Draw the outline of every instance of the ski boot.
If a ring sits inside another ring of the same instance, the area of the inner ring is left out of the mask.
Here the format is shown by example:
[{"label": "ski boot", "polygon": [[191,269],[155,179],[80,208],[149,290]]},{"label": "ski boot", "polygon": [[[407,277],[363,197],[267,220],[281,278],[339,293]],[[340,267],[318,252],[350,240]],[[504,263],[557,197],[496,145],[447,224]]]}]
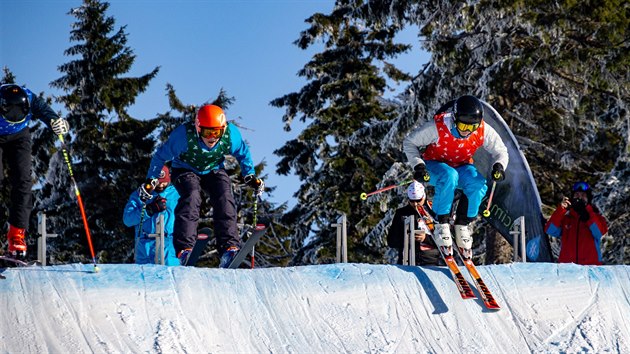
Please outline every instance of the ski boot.
[{"label": "ski boot", "polygon": [[25,242],[25,234],[26,230],[23,228],[19,228],[12,226],[14,225],[9,224],[9,231],[7,235],[8,243],[8,251],[12,256],[16,257],[26,257],[27,246]]},{"label": "ski boot", "polygon": [[192,251],[192,248],[185,248],[178,253],[177,258],[179,259],[180,263],[182,266],[186,266],[188,261],[188,259]]},{"label": "ski boot", "polygon": [[435,240],[437,245],[440,249],[444,256],[450,256],[453,254],[452,245],[452,239],[450,229],[450,224],[446,223],[442,223],[438,224],[435,224],[435,228],[434,230],[435,236]]},{"label": "ski boot", "polygon": [[463,259],[472,259],[472,247],[473,239],[468,225],[455,225],[455,233],[456,243],[459,249],[459,251]]},{"label": "ski boot", "polygon": [[239,251],[240,250],[238,246],[229,246],[225,251],[221,257],[219,267],[222,268],[228,268],[230,264],[236,255]]}]

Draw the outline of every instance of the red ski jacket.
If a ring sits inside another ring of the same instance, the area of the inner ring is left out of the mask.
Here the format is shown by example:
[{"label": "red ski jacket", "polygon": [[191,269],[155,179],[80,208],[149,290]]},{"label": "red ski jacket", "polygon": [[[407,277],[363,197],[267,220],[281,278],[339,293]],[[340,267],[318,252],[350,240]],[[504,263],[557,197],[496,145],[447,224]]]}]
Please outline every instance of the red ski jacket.
[{"label": "red ski jacket", "polygon": [[586,207],[589,217],[588,221],[581,221],[578,213],[572,209],[568,210],[559,205],[545,226],[545,232],[551,236],[561,238],[561,248],[557,263],[572,263],[586,265],[602,265],[601,246],[601,239],[603,235],[607,233],[608,229],[606,221],[604,217],[594,210],[590,203]]},{"label": "red ski jacket", "polygon": [[450,167],[458,167],[467,164],[473,163],[472,157],[479,147],[481,147],[484,143],[485,122],[482,121],[477,129],[465,138],[456,138],[450,131],[449,127],[444,123],[445,112],[434,117],[436,127],[438,134],[438,141],[427,146],[422,156],[423,160],[433,160],[447,163]]}]

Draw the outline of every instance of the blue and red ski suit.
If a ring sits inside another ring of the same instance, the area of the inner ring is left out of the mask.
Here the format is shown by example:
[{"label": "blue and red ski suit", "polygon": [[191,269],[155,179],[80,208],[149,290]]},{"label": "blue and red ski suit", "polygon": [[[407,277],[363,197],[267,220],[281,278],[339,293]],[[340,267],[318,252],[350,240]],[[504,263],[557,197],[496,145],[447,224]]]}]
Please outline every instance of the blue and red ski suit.
[{"label": "blue and red ski suit", "polygon": [[546,233],[553,237],[561,238],[561,248],[557,263],[572,263],[584,265],[602,265],[601,242],[602,236],[607,233],[608,227],[605,218],[593,209],[592,205],[588,204],[586,208],[589,218],[585,221],[580,220],[579,214],[573,209],[566,209],[561,206],[557,208],[548,221],[545,226]]}]

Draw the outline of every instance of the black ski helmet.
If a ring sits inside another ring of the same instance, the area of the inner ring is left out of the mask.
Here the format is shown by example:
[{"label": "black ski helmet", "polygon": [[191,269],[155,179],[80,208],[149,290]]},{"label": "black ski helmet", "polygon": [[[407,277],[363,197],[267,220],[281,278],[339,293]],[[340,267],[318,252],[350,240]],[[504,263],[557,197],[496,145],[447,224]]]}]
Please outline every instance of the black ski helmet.
[{"label": "black ski helmet", "polygon": [[481,122],[483,115],[483,106],[481,102],[475,97],[470,95],[465,95],[458,98],[455,103],[453,113],[454,111],[455,122],[461,122],[467,124],[478,124]]},{"label": "black ski helmet", "polygon": [[30,109],[30,105],[26,91],[20,86],[14,84],[0,85],[0,113],[5,120],[10,123],[20,123],[25,119]]}]

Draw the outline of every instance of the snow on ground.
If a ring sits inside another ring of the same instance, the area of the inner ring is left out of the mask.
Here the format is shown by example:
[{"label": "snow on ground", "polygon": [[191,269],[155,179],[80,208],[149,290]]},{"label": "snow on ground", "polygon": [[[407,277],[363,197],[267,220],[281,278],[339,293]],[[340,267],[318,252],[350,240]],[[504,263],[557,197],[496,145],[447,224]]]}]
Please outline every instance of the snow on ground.
[{"label": "snow on ground", "polygon": [[502,307],[499,312],[487,311],[480,300],[461,300],[447,268],[357,264],[339,264],[282,268],[239,270],[103,264],[100,273],[93,273],[91,264],[1,269],[0,290],[0,353],[216,353],[229,352],[252,353],[399,353],[422,352],[451,353],[601,352],[630,353],[630,266],[589,267],[564,264],[518,263],[508,265],[480,266],[478,270]]}]

